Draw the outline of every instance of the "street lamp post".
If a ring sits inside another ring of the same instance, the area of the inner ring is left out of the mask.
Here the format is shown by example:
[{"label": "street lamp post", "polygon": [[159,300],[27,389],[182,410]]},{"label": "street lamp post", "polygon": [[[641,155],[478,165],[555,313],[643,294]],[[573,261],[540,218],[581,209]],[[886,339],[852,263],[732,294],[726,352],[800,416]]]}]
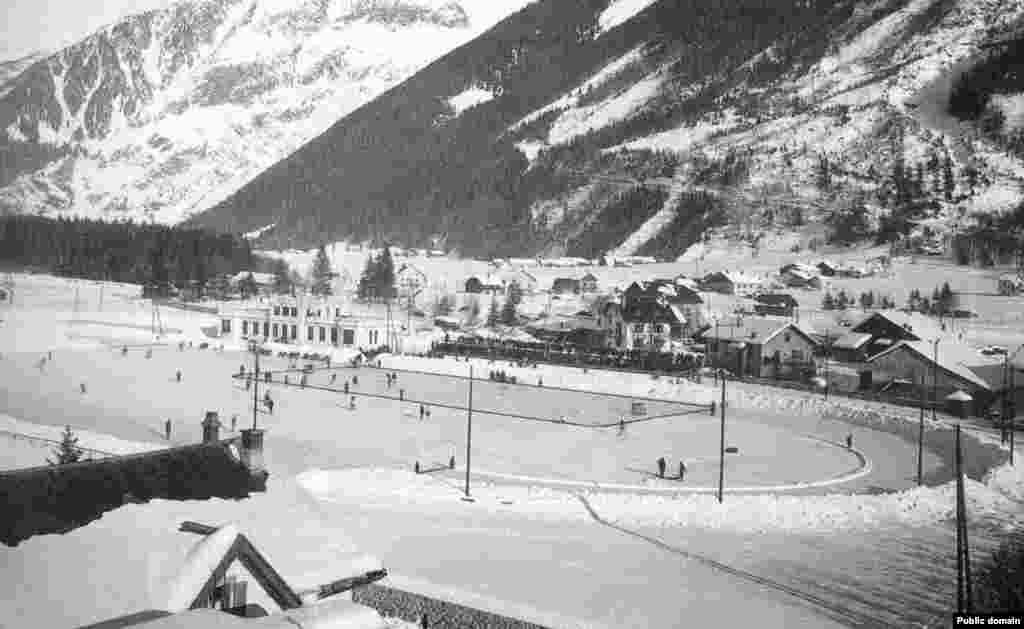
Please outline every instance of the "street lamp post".
[{"label": "street lamp post", "polygon": [[724,372],[721,375],[721,389],[720,412],[721,421],[720,438],[720,465],[719,476],[718,499],[719,504],[723,502],[724,472],[725,446],[725,416],[726,394],[726,380]]},{"label": "street lamp post", "polygon": [[467,433],[466,456],[465,493],[463,500],[468,501],[472,501],[470,493],[470,477],[471,455],[472,414],[473,388],[473,367],[470,363],[469,387],[467,411]]},{"label": "street lamp post", "polygon": [[937,338],[933,340],[934,352],[934,357],[932,369],[933,380],[932,385],[932,420],[937,422],[937,412],[936,408],[937,404],[937,377],[938,355],[938,346],[941,338]]}]

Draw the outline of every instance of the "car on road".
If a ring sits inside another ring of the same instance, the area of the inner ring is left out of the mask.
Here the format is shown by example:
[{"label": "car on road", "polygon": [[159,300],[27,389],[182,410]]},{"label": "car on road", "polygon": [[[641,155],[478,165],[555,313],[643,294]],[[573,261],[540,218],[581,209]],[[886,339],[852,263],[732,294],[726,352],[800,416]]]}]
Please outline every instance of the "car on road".
[{"label": "car on road", "polygon": [[988,356],[1001,355],[1006,355],[1008,352],[1007,348],[1000,346],[995,346],[991,345],[983,348],[979,350],[981,354]]}]

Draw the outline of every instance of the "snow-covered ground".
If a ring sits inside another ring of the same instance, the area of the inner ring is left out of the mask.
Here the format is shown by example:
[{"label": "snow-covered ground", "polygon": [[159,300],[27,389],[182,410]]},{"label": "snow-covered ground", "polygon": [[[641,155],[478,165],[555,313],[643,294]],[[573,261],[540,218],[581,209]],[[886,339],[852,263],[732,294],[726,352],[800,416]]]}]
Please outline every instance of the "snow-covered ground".
[{"label": "snow-covered ground", "polygon": [[[268,492],[243,501],[162,502],[124,507],[69,535],[32,538],[15,549],[0,549],[0,578],[23,585],[0,594],[0,626],[74,626],[154,604],[195,539],[174,530],[185,519],[217,525],[237,521],[293,585],[304,586],[338,578],[337,567],[376,556],[399,586],[558,627],[677,626],[680,617],[735,626],[754,621],[766,627],[836,627],[834,620],[777,590],[685,557],[695,553],[788,585],[818,592],[864,570],[859,558],[872,556],[879,570],[866,575],[859,603],[837,588],[823,592],[837,605],[896,620],[919,620],[941,609],[931,599],[951,586],[927,581],[947,561],[945,549],[914,559],[903,554],[916,540],[935,539],[947,544],[952,501],[949,484],[880,495],[855,494],[728,495],[720,506],[710,494],[670,496],[657,492],[609,492],[482,477],[471,480],[476,503],[461,502],[465,412],[434,407],[429,422],[418,421],[415,404],[359,396],[356,411],[349,411],[338,394],[271,385],[275,414],[262,416],[271,479]],[[145,331],[152,309],[131,299],[135,289],[107,284],[101,310],[96,286],[80,283],[78,316],[108,323],[95,329],[96,344],[88,349],[75,345],[74,282],[50,278],[18,276],[15,304],[0,311],[0,411],[19,419],[18,431],[44,430],[51,435],[70,423],[89,447],[123,447],[101,435],[142,444],[159,443],[163,420],[173,419],[172,443],[196,442],[207,409],[250,422],[249,395],[229,378],[249,358],[239,353],[157,346],[149,360],[137,345],[123,358],[116,349]],[[658,436],[659,423],[630,425],[623,441],[613,432],[474,416],[474,470],[515,475],[523,446],[532,449],[536,462],[565,460],[576,478],[602,469],[620,446],[637,447],[638,463],[651,468],[653,458],[671,453],[643,443]],[[737,401],[727,438],[740,440],[740,457],[790,433],[812,433],[836,442],[853,430],[857,448],[873,463],[871,484],[898,489],[910,487],[909,445],[893,435],[818,417],[811,408],[788,407],[778,414],[769,403],[786,394],[771,392],[763,404],[752,397],[751,416],[772,423],[775,436],[745,438],[744,407]],[[541,369],[545,384],[697,400],[705,387],[547,366]],[[1001,467],[982,482],[969,481],[970,511],[975,527],[1009,526],[1020,513],[1020,471]],[[414,394],[463,400],[465,382],[402,371],[399,386]],[[200,313],[161,310],[165,323],[199,336],[216,318]],[[537,413],[571,413],[554,391],[524,397],[524,406]],[[478,403],[519,403],[497,384],[477,382]],[[412,474],[414,460],[445,462],[452,453],[458,458],[455,473]],[[357,390],[390,395],[378,370],[362,369]],[[382,357],[392,369],[427,366],[422,358]],[[47,605],[53,591],[63,591],[75,605]],[[466,370],[466,363],[437,361],[435,371]],[[831,547],[840,559],[825,564],[814,558]],[[779,460],[776,469],[800,471],[801,461]],[[992,545],[984,528],[974,536],[980,550]],[[695,433],[690,447],[718,451]],[[47,349],[55,353],[42,372],[35,366]],[[886,610],[893,597],[909,597],[900,610]],[[310,384],[326,386],[328,373],[316,373]],[[727,466],[727,482],[735,481],[740,470]],[[818,575],[813,583],[800,582],[810,570]],[[176,368],[185,374],[181,384],[173,382]],[[286,363],[271,357],[266,363],[280,368]],[[929,470],[940,463],[930,452]],[[95,595],[113,588],[117,596]]]}]

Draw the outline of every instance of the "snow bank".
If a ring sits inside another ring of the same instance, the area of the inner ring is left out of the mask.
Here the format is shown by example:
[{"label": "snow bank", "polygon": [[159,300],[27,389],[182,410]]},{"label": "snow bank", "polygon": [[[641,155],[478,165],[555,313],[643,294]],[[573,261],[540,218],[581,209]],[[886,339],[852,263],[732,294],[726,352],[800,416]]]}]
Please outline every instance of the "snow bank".
[{"label": "snow bank", "polygon": [[[955,485],[951,482],[936,488],[924,487],[884,495],[840,494],[804,496],[754,495],[727,494],[723,504],[712,494],[661,496],[578,491],[573,492],[541,487],[506,486],[477,481],[471,485],[476,508],[499,513],[515,513],[561,520],[581,521],[591,519],[578,496],[583,495],[600,517],[627,527],[696,527],[750,533],[774,531],[827,531],[844,529],[869,530],[884,524],[925,525],[945,521],[955,516]],[[410,471],[384,468],[361,468],[335,471],[316,470],[300,475],[297,481],[319,500],[334,502],[352,501],[366,505],[398,504],[415,509],[429,507],[433,510],[449,505],[459,509],[461,491],[443,477],[416,474]],[[985,517],[1014,512],[1016,505],[1013,500],[986,485],[967,479],[968,511],[974,517]]]}]

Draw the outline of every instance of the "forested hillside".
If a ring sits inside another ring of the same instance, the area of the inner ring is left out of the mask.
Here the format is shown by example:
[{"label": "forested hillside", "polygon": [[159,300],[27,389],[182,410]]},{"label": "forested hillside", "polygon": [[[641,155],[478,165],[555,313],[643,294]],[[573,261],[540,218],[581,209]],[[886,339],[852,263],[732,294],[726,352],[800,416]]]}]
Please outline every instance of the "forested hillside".
[{"label": "forested hillside", "polygon": [[[261,239],[261,246],[276,248],[307,246],[323,240],[375,239],[422,246],[438,236],[465,253],[509,254],[547,248],[566,239],[545,217],[534,216],[534,204],[563,197],[600,173],[628,174],[648,151],[625,149],[602,153],[604,149],[697,119],[727,101],[752,110],[758,107],[758,97],[730,92],[735,86],[771,83],[796,64],[813,61],[826,51],[831,37],[847,22],[857,3],[847,0],[784,2],[732,0],[710,4],[694,0],[656,2],[628,21],[602,32],[600,18],[609,0],[540,0],[504,20],[484,35],[446,55],[394,89],[357,110],[285,160],[273,166],[221,204],[194,219],[194,223],[242,233],[276,223]],[[529,159],[521,145],[559,116],[557,108],[517,127],[522,118],[578,87],[601,68],[635,50],[640,52],[608,81],[590,86],[580,97],[594,102],[623,89],[656,70],[664,77],[648,102],[621,120],[580,133]],[[447,100],[471,88],[489,92],[491,99],[457,113]],[[594,237],[574,233],[570,240],[589,253]],[[751,65],[748,60],[771,45],[776,52]],[[611,188],[593,203],[611,202],[620,192]],[[592,232],[610,227],[602,218],[587,222]]]}]

